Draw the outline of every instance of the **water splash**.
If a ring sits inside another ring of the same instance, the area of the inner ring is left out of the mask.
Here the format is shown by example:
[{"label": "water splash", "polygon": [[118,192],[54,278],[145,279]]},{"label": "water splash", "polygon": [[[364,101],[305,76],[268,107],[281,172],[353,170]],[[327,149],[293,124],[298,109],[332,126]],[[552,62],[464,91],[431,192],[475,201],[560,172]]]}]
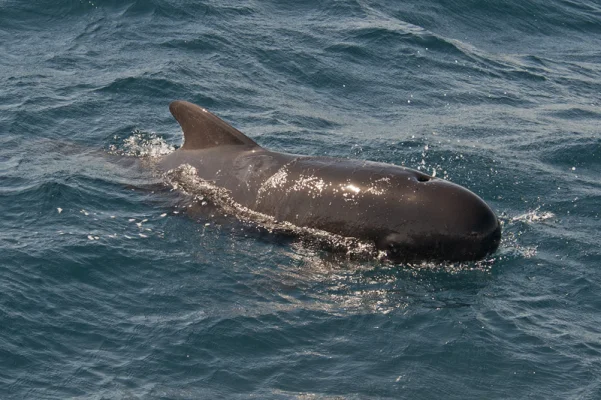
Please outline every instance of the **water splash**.
[{"label": "water splash", "polygon": [[532,258],[536,256],[538,246],[525,246],[519,242],[519,238],[526,232],[529,226],[547,221],[551,219],[555,218],[555,214],[549,211],[541,211],[541,205],[533,210],[511,217],[504,213],[499,218],[503,227],[503,237],[501,243],[502,253],[517,255],[524,258]]},{"label": "water splash", "polygon": [[533,223],[542,222],[554,218],[555,214],[551,212],[547,211],[540,211],[540,206],[534,210],[511,218],[511,222],[518,222]]},{"label": "water splash", "polygon": [[171,153],[176,150],[176,146],[168,143],[164,139],[153,132],[148,132],[137,129],[132,132],[130,136],[122,140],[118,135],[114,136],[113,138],[117,143],[110,144],[108,151],[111,154],[126,156],[153,158],[157,158]]}]

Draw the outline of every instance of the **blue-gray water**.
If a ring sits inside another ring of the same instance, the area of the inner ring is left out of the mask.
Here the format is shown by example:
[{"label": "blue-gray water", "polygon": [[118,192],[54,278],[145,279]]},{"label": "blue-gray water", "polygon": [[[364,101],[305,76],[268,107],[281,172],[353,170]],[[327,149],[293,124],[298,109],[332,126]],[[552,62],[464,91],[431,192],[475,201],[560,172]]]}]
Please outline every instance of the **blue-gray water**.
[{"label": "blue-gray water", "polygon": [[[601,397],[601,223],[598,216],[601,203],[601,7],[596,0],[415,1],[411,2],[328,1],[36,1],[0,0],[0,399],[183,399],[218,398],[597,399]],[[181,131],[167,110],[173,99],[191,100],[220,115],[267,148],[295,153],[361,158],[410,166],[445,177],[478,193],[503,217],[504,240],[499,252],[482,264],[405,266],[333,257],[296,241],[238,231],[236,224],[189,215],[184,210],[190,199],[178,191],[161,190],[161,179],[145,169],[150,153],[164,152],[181,143]]]}]

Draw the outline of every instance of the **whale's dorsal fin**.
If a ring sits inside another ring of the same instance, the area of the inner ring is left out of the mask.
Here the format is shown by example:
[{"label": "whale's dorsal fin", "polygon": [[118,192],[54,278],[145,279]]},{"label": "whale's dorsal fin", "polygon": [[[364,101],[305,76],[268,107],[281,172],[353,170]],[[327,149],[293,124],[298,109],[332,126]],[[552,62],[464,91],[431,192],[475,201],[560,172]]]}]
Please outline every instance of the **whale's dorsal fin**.
[{"label": "whale's dorsal fin", "polygon": [[229,145],[243,145],[258,146],[254,141],[218,117],[206,110],[194,104],[184,101],[173,101],[169,107],[171,112],[182,128],[184,135],[184,143],[182,148],[188,150],[204,149],[218,146]]}]

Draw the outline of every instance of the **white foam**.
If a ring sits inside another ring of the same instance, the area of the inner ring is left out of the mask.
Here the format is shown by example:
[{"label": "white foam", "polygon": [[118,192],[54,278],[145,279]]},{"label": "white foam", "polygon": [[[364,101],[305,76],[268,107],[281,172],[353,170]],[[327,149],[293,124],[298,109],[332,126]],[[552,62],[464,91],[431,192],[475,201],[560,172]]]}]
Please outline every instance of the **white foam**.
[{"label": "white foam", "polygon": [[157,158],[169,154],[175,150],[175,146],[168,143],[154,132],[147,132],[135,129],[132,133],[132,135],[124,139],[122,143],[117,145],[111,145],[109,148],[109,153],[120,155],[142,157]]},{"label": "white foam", "polygon": [[537,208],[536,210],[530,211],[524,214],[519,215],[512,218],[511,219],[512,222],[521,222],[532,223],[541,222],[555,217],[554,213],[547,211],[541,211]]}]

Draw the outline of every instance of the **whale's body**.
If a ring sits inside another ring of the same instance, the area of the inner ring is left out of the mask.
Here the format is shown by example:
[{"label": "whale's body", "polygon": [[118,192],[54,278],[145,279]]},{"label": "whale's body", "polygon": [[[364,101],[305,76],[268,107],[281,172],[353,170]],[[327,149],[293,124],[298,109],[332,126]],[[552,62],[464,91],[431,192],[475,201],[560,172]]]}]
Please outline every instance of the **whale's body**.
[{"label": "whale's body", "polygon": [[184,145],[161,161],[161,169],[170,170],[187,164],[195,168],[198,177],[228,191],[229,196],[238,204],[251,210],[297,226],[317,229],[343,236],[371,242],[393,259],[414,261],[428,260],[466,261],[479,259],[496,250],[500,242],[501,232],[499,221],[488,205],[471,191],[442,179],[434,178],[418,171],[389,164],[325,157],[302,156],[270,151],[261,147],[243,134],[206,110],[188,102],[176,101],[170,104],[170,110],[182,127],[184,134]]}]

